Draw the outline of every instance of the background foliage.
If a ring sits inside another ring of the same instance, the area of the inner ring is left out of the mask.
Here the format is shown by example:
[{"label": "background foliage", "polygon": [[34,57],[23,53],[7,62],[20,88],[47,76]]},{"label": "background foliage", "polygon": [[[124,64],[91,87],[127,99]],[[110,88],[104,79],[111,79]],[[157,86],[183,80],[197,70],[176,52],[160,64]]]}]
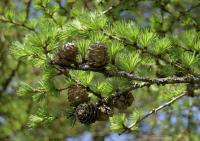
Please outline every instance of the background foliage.
[{"label": "background foliage", "polygon": [[[114,140],[114,138],[128,140],[175,140],[198,141],[200,137],[200,107],[199,103],[200,71],[200,37],[199,33],[200,27],[200,4],[198,0],[157,0],[153,1],[147,0],[93,0],[95,1],[85,0],[81,1],[77,0],[0,0],[0,7],[0,122],[0,140],[11,140],[15,141],[32,140],[44,141],[53,140],[79,140],[83,139],[88,140]],[[77,122],[72,128],[73,119],[68,119],[67,114],[72,110],[67,99],[67,87],[77,81],[81,84],[89,89],[89,95],[93,102],[98,101],[97,93],[104,97],[125,91],[131,91],[135,99],[131,106],[123,111],[115,109],[114,114],[109,120],[96,122],[90,126],[86,126]],[[87,60],[90,44],[99,41],[105,43],[107,48],[109,59],[109,63],[105,69],[96,70],[81,66],[73,66],[69,68],[69,72],[60,72],[51,63],[54,58],[57,51],[62,45],[68,42],[73,42],[78,47],[79,53],[77,57],[78,63],[82,64]],[[114,133],[124,133],[119,137]]]}]

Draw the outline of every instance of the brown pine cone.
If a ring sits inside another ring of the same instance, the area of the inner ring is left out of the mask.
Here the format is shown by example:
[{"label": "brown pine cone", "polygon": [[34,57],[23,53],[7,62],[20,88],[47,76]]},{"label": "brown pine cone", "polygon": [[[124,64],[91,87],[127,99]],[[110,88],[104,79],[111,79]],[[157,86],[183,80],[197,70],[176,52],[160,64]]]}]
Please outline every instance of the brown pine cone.
[{"label": "brown pine cone", "polygon": [[78,53],[78,48],[72,43],[68,43],[66,44],[59,49],[57,53],[53,62],[54,62],[54,64],[64,67],[69,66],[72,64],[74,64],[76,61],[76,57]]},{"label": "brown pine cone", "polygon": [[89,124],[93,123],[97,120],[98,116],[98,109],[91,103],[85,103],[78,105],[75,112],[77,118],[81,123],[85,124]]},{"label": "brown pine cone", "polygon": [[129,92],[130,93],[120,95],[115,97],[112,99],[112,103],[113,107],[118,108],[116,109],[122,110],[127,109],[130,105],[131,107],[131,105],[134,100],[134,99],[133,95]]},{"label": "brown pine cone", "polygon": [[98,110],[98,120],[100,121],[104,121],[109,119],[109,116],[110,118],[113,114],[113,109],[112,109],[108,106],[104,104],[100,104],[102,105],[97,106]]},{"label": "brown pine cone", "polygon": [[80,84],[76,84],[71,86],[70,86],[68,90],[68,100],[70,104],[70,105],[75,107],[82,103],[87,102],[91,99],[88,97],[88,94],[86,88],[85,88],[81,85]]},{"label": "brown pine cone", "polygon": [[88,60],[88,62],[91,67],[98,68],[104,67],[108,62],[108,57],[107,50],[104,43],[99,42],[95,42],[97,43],[92,44],[89,49]]}]

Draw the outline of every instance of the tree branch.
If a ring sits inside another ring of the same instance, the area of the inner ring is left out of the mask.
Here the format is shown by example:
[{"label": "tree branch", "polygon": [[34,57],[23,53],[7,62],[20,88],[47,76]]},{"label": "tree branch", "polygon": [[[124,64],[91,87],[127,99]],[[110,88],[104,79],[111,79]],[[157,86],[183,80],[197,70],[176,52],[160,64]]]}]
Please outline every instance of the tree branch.
[{"label": "tree branch", "polygon": [[61,0],[57,2],[59,6],[64,12],[66,15],[69,15],[69,11],[64,7],[63,6],[61,2],[63,2]]},{"label": "tree branch", "polygon": [[[200,76],[196,77],[192,76],[187,76],[189,77],[178,77],[166,78],[150,79],[146,79],[148,80],[147,82],[139,83],[132,84],[131,86],[126,89],[115,93],[115,95],[120,95],[128,93],[128,92],[139,88],[148,87],[154,84],[160,85],[171,84],[181,84],[185,83],[192,84],[196,85],[197,83],[197,88],[200,81]],[[190,94],[188,91],[188,95]],[[194,88],[196,88],[195,86]]]},{"label": "tree branch", "polygon": [[127,46],[131,46],[138,50],[139,50],[144,54],[148,54],[155,58],[155,59],[159,59],[163,61],[168,64],[170,64],[176,68],[180,70],[183,70],[189,74],[193,74],[193,72],[187,68],[185,68],[179,64],[174,62],[172,62],[167,59],[159,54],[154,53],[150,51],[146,48],[143,48],[139,46],[136,42],[134,43],[129,42],[127,39],[122,39],[114,35],[112,35],[108,33],[104,32],[104,35],[108,36],[111,39],[117,40],[121,42],[125,45]]},{"label": "tree branch", "polygon": [[20,60],[17,64],[16,68],[12,70],[11,74],[9,76],[2,84],[2,89],[0,91],[0,97],[2,95],[5,90],[6,90],[10,83],[12,79],[15,75],[18,70],[21,63]]},{"label": "tree branch", "polygon": [[[136,89],[144,87],[148,87],[154,84],[160,85],[171,84],[175,84],[192,83],[196,85],[196,84],[200,83],[200,76],[194,76],[176,77],[160,78],[150,79],[152,78],[139,77],[134,75],[130,73],[128,73],[124,71],[118,71],[114,72],[108,71],[103,68],[104,69],[100,69],[90,68],[90,66],[82,64],[74,67],[72,66],[66,67],[64,68],[75,70],[91,71],[96,72],[102,73],[107,76],[113,76],[126,78],[130,80],[134,80],[144,82],[142,83],[135,83],[131,85],[131,86],[126,89],[121,91],[118,91],[114,94],[116,95],[120,95]],[[54,64],[51,62],[53,65],[57,65],[55,64]]]},{"label": "tree branch", "polygon": [[[77,70],[90,71],[102,73],[107,76],[114,76],[126,78],[132,80],[140,81],[145,82],[149,82],[149,84],[159,84],[157,85],[163,84],[161,85],[167,84],[184,83],[188,83],[195,82],[193,83],[200,82],[200,75],[195,76],[191,75],[193,76],[177,77],[161,78],[157,78],[153,79],[149,78],[134,76],[136,75],[123,71],[114,71],[116,72],[110,71],[105,70],[107,69],[101,68],[102,69],[91,68],[91,67],[87,65],[81,64],[82,65],[74,66],[76,67],[70,66],[65,67],[68,69]],[[55,64],[54,64],[51,62],[53,65],[57,65]]]},{"label": "tree branch", "polygon": [[[56,67],[56,66],[53,67],[59,71],[59,74],[64,74],[65,76],[70,78],[70,79],[76,83],[80,83],[80,82],[72,78],[68,73],[66,75],[65,68],[64,69]],[[101,94],[99,93],[94,92],[90,87],[82,85],[84,87],[88,90],[87,91],[95,95],[97,98],[102,99],[103,98]]]},{"label": "tree branch", "polygon": [[200,76],[193,76],[177,77],[161,78],[149,79],[151,78],[139,77],[134,75],[123,71],[118,71],[120,72],[116,72],[112,75],[122,77],[132,80],[135,80],[144,82],[148,82],[154,84],[167,84],[182,83],[200,82]]},{"label": "tree branch", "polygon": [[141,122],[150,116],[163,109],[169,106],[178,100],[182,98],[186,95],[187,95],[187,92],[186,92],[182,94],[176,97],[175,97],[171,100],[164,104],[160,106],[155,109],[153,109],[148,113],[139,119],[128,127],[125,128],[124,131],[123,131],[119,134],[122,134],[126,132],[127,130],[128,132],[128,128],[130,131],[132,127],[133,129],[133,127]]},{"label": "tree branch", "polygon": [[166,84],[181,83],[190,83],[192,81],[196,81],[194,82],[200,81],[200,75],[196,76],[191,76],[179,77],[163,78],[157,78],[153,79],[144,77],[139,77],[133,74],[125,72],[126,71],[118,71],[114,72],[109,73],[108,71],[109,75],[114,76],[123,77],[131,80],[135,80],[144,82],[148,82],[156,84],[163,84],[168,83]]},{"label": "tree branch", "polygon": [[16,22],[16,21],[4,19],[0,18],[0,21],[6,23],[10,23],[16,26],[23,27],[31,31],[34,31],[35,33],[35,29],[29,27],[24,23],[26,22],[20,23]]},{"label": "tree branch", "polygon": [[28,20],[30,15],[30,11],[32,0],[30,0],[26,2],[26,20]]}]

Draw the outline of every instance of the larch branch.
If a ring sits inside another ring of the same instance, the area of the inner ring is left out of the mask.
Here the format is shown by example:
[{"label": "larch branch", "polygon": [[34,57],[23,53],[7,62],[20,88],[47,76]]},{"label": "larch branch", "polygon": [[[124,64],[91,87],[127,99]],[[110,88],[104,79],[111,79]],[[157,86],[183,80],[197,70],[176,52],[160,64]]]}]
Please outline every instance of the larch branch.
[{"label": "larch branch", "polygon": [[182,98],[186,95],[188,94],[186,92],[182,94],[177,96],[178,97],[175,97],[171,100],[164,104],[154,109],[153,109],[145,115],[132,124],[128,127],[124,128],[126,129],[120,133],[121,134],[125,133],[127,130],[127,129],[131,129],[132,128],[143,121],[144,120],[150,116],[167,107],[174,103],[178,100]]}]

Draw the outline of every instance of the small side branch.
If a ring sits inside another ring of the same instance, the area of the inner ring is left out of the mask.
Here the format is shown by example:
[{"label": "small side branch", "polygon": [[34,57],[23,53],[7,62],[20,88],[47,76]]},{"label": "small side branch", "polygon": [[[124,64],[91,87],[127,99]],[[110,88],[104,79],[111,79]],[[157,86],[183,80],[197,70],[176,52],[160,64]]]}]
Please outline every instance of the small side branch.
[{"label": "small side branch", "polygon": [[21,62],[18,62],[16,68],[12,70],[12,71],[8,78],[2,83],[2,89],[0,91],[0,96],[4,93],[2,92],[6,92],[5,91],[9,85],[11,81],[15,75],[18,70],[20,66]]},{"label": "small side branch", "polygon": [[26,4],[26,20],[28,20],[30,15],[30,11],[32,0],[29,0]]},{"label": "small side branch", "polygon": [[64,12],[66,15],[69,15],[69,11],[64,7],[63,8],[62,1],[61,0],[57,2],[59,6]]},{"label": "small side branch", "polygon": [[159,59],[163,61],[168,64],[170,64],[179,70],[183,70],[189,74],[193,74],[194,73],[190,71],[192,70],[188,70],[188,68],[186,68],[175,62],[173,62],[169,60],[165,57],[155,53],[145,48],[140,47],[136,42],[130,42],[126,39],[123,39],[116,36],[108,33],[106,32],[104,32],[104,35],[108,36],[111,39],[116,40],[121,42],[126,46],[131,46],[135,48],[136,50],[140,50],[142,53],[143,54],[147,54],[155,58],[155,59]]},{"label": "small side branch", "polygon": [[0,21],[4,23],[9,23],[19,27],[22,27],[28,30],[35,32],[35,29],[32,28],[27,26],[25,23],[26,22],[20,23],[19,23],[15,21],[6,19],[0,18]]},{"label": "small side branch", "polygon": [[187,92],[184,93],[178,96],[173,98],[173,99],[162,105],[154,109],[153,109],[148,113],[139,119],[131,125],[130,126],[125,128],[124,131],[123,131],[119,134],[122,134],[126,132],[127,131],[129,131],[126,129],[130,129],[129,130],[135,126],[140,123],[147,118],[152,115],[165,108],[170,106],[170,105],[174,103],[178,100],[182,98],[187,95]]},{"label": "small side branch", "polygon": [[[70,79],[76,83],[80,83],[80,82],[72,78],[67,72],[67,75],[65,71],[67,70],[63,69],[62,69],[58,67],[55,66],[53,67],[59,71],[59,74],[63,74],[67,77],[71,78]],[[81,85],[87,89],[87,91],[95,95],[97,98],[102,99],[103,98],[101,94],[99,93],[97,93],[94,91],[89,87],[83,85]],[[64,88],[63,90],[66,90],[68,88]],[[62,89],[61,89],[58,90],[62,91]]]}]

